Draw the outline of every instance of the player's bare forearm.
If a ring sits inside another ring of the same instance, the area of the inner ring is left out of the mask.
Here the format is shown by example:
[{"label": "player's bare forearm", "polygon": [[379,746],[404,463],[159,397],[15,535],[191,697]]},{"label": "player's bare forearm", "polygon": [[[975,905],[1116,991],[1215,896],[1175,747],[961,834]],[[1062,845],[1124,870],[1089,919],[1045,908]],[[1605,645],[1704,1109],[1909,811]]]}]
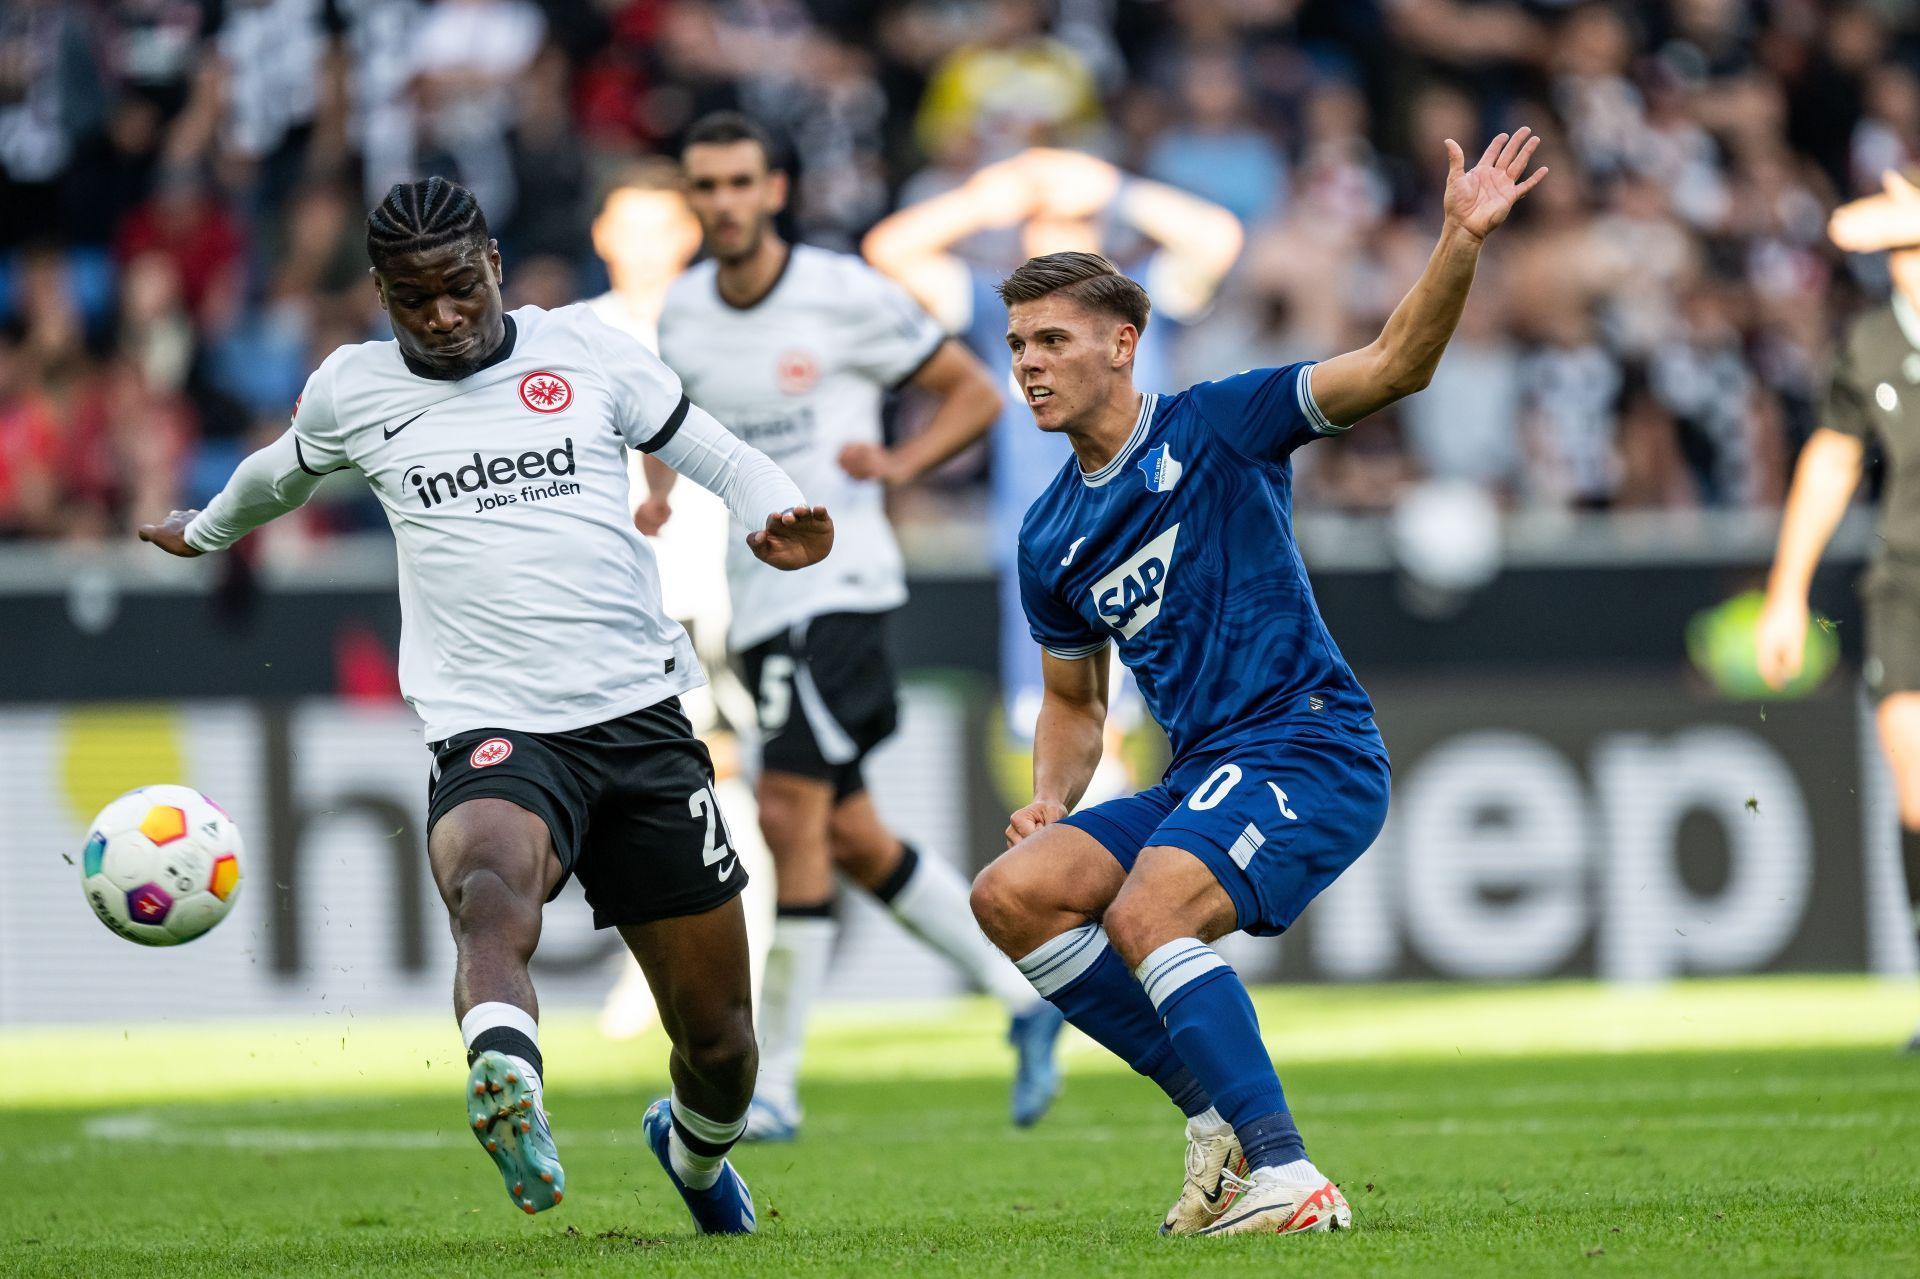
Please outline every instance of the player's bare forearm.
[{"label": "player's bare forearm", "polygon": [[1070,812],[1085,793],[1101,760],[1104,737],[1105,706],[1077,706],[1045,698],[1036,723],[1033,762],[1034,800],[1054,804]]},{"label": "player's bare forearm", "polygon": [[1044,694],[1034,733],[1033,760],[1034,800],[1011,814],[1005,833],[1008,848],[1067,816],[1085,793],[1101,758],[1108,689],[1108,649],[1104,644],[1084,658],[1062,658],[1044,650],[1041,656]]},{"label": "player's bare forearm", "polygon": [[1311,370],[1311,390],[1323,414],[1337,426],[1348,426],[1427,386],[1463,312],[1477,264],[1482,240],[1449,223],[1420,278],[1392,313],[1378,340],[1366,347],[1322,362]]},{"label": "player's bare forearm", "polygon": [[1210,296],[1238,258],[1245,237],[1239,220],[1229,210],[1166,184],[1134,177],[1123,184],[1115,208],[1121,219],[1166,250],[1176,265],[1182,287],[1188,291]]},{"label": "player's bare forearm", "polygon": [[1817,563],[1842,516],[1860,479],[1863,449],[1859,440],[1835,430],[1816,430],[1802,451],[1788,496],[1768,588],[1769,599],[1805,602]]},{"label": "player's bare forearm", "polygon": [[643,454],[640,462],[647,492],[634,509],[633,518],[636,527],[646,536],[657,536],[671,515],[670,492],[679,474],[652,454]]},{"label": "player's bare forearm", "polygon": [[642,458],[642,468],[649,500],[666,501],[678,477],[678,473],[652,454],[645,454]]},{"label": "player's bare forearm", "polygon": [[1395,309],[1379,337],[1366,347],[1322,362],[1311,371],[1311,391],[1320,410],[1335,426],[1348,426],[1428,385],[1456,328],[1471,288],[1481,248],[1487,236],[1504,221],[1513,206],[1549,172],[1543,167],[1521,178],[1539,141],[1525,127],[1513,135],[1497,135],[1473,170],[1466,170],[1458,145],[1448,140],[1449,176],[1445,198],[1445,221],[1437,244],[1419,279]]},{"label": "player's bare forearm", "polygon": [[891,474],[886,477],[892,483],[910,483],[984,438],[1003,409],[1001,393],[983,364],[959,342],[950,338],[913,380],[913,385],[939,397],[939,405],[924,431],[891,450]]},{"label": "player's bare forearm", "polygon": [[959,187],[902,208],[876,224],[862,243],[862,254],[879,269],[892,275],[896,269],[908,269],[928,258],[947,255],[955,244],[985,229],[1009,225],[1029,215],[1036,196],[1025,168],[1008,160],[983,167]]},{"label": "player's bare forearm", "polygon": [[1035,803],[1057,805],[1069,812],[1084,794],[1101,759],[1108,700],[1108,650],[1104,647],[1086,658],[1066,659],[1042,652],[1044,694],[1035,729],[1033,761]]}]

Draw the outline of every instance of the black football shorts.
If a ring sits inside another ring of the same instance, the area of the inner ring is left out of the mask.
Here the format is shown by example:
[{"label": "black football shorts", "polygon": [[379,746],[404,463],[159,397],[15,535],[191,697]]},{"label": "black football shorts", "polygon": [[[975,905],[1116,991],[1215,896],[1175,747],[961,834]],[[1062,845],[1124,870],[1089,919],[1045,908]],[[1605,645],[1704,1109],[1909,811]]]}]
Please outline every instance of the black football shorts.
[{"label": "black football shorts", "polygon": [[1876,704],[1893,694],[1920,692],[1920,566],[1887,560],[1870,569],[1862,584],[1864,647],[1863,674],[1870,696]]},{"label": "black football shorts", "polygon": [[763,769],[828,781],[834,785],[836,802],[866,789],[861,765],[869,753],[896,730],[898,719],[896,685],[886,643],[887,613],[847,613],[823,614],[753,647],[741,655],[747,686],[757,697]]},{"label": "black football shorts", "polygon": [[676,697],[670,699],[600,724],[556,733],[530,733],[509,729],[478,729],[431,745],[434,760],[429,787],[429,833],[442,816],[467,800],[488,797],[505,799],[543,818],[564,871],[556,895],[568,876],[578,876],[598,929],[703,913],[740,894],[747,881],[718,806],[708,750],[693,733]]}]

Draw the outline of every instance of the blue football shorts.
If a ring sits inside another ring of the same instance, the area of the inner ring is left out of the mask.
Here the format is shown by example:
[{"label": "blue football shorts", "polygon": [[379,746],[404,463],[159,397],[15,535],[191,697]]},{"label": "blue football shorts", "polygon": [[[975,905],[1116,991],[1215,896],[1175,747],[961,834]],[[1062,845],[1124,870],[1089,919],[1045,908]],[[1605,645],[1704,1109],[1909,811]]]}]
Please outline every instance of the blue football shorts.
[{"label": "blue football shorts", "polygon": [[1222,747],[1179,762],[1153,788],[1076,812],[1063,822],[1093,836],[1130,873],[1141,849],[1169,845],[1194,855],[1208,867],[1234,903],[1239,929],[1259,936],[1277,935],[1290,926],[1309,902],[1370,847],[1386,820],[1391,766],[1376,742],[1297,734],[1285,740]]}]

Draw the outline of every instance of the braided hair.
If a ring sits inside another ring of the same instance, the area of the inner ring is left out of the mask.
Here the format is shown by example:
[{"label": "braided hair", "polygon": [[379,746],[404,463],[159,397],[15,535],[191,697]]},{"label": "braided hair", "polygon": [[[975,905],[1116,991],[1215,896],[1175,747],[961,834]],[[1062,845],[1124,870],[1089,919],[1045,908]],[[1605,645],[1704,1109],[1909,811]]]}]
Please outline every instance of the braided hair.
[{"label": "braided hair", "polygon": [[373,267],[381,271],[395,258],[456,243],[474,243],[484,248],[490,238],[487,221],[471,191],[438,175],[417,182],[393,184],[383,201],[367,215],[366,248]]}]

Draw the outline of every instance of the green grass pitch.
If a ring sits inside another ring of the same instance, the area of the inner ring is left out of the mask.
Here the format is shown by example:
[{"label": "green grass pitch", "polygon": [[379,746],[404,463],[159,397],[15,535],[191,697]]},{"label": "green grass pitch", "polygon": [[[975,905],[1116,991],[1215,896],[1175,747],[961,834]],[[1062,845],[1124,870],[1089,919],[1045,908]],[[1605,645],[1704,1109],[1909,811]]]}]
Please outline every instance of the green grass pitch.
[{"label": "green grass pitch", "polygon": [[463,1071],[451,1020],[322,1018],[297,1023],[9,1032],[6,1122],[0,1126],[0,1275],[891,1275],[1229,1275],[1285,1265],[1318,1275],[1863,1275],[1920,1274],[1920,1060],[1895,1053],[1920,1011],[1920,993],[1902,985],[1833,978],[1687,983],[1655,992],[1620,992],[1578,983],[1524,988],[1297,988],[1260,992],[1263,1023],[1314,1158],[1342,1184],[1356,1211],[1351,1235],[1163,1240],[1153,1230],[1181,1181],[1180,1126],[1158,1094],[1081,1040],[1068,1048],[1069,1090],[1040,1128],[1016,1133],[1005,1122],[1007,1055],[989,1004],[833,1010],[813,1039],[805,1134],[793,1146],[742,1148],[736,1161],[756,1193],[763,1233],[752,1239],[700,1240],[638,1135],[640,1113],[662,1086],[663,1041],[605,1044],[579,1014],[548,1019],[549,1103],[570,1179],[565,1204],[534,1219],[517,1213],[461,1120]]}]

